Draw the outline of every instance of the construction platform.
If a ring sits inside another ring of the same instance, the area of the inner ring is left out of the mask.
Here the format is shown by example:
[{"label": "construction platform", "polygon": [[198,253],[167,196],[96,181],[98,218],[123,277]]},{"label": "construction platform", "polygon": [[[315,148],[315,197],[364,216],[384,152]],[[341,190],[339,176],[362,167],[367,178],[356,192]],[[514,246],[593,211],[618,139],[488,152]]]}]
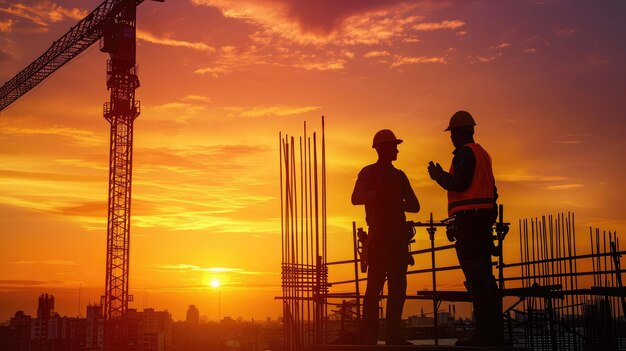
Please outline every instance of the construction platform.
[{"label": "construction platform", "polygon": [[409,345],[405,346],[381,345],[322,345],[318,346],[313,346],[305,350],[308,351],[531,351],[527,348],[501,347],[480,347],[458,346],[445,346],[423,345]]}]

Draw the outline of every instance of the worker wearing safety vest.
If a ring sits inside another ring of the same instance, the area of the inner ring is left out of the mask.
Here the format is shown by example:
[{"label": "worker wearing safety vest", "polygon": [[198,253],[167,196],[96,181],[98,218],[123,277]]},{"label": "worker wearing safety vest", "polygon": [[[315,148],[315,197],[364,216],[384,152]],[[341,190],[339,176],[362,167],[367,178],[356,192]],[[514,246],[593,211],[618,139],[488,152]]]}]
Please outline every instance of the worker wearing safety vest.
[{"label": "worker wearing safety vest", "polygon": [[450,172],[445,172],[439,164],[429,163],[428,170],[430,177],[448,192],[448,215],[454,219],[448,230],[448,239],[454,241],[458,259],[466,280],[465,284],[472,300],[476,327],[472,335],[455,343],[459,346],[497,346],[503,344],[503,322],[501,318],[501,299],[492,270],[491,255],[494,247],[492,235],[492,227],[497,217],[497,208],[496,203],[498,196],[492,169],[492,160],[488,153],[473,140],[475,122],[471,114],[465,111],[458,111],[451,118],[447,131],[451,131],[451,139],[455,148]]},{"label": "worker wearing safety vest", "polygon": [[397,145],[403,142],[389,130],[385,128],[374,135],[372,146],[378,154],[377,162],[365,167],[360,171],[352,195],[352,205],[365,205],[366,219],[369,230],[369,235],[366,242],[368,271],[367,284],[363,307],[363,343],[376,345],[378,334],[378,309],[380,297],[386,277],[388,281],[388,296],[386,310],[386,334],[385,339],[387,345],[410,345],[400,334],[402,310],[406,298],[407,278],[407,267],[409,263],[408,237],[405,212],[419,212],[420,205],[405,173],[391,165],[397,158],[398,150]]}]

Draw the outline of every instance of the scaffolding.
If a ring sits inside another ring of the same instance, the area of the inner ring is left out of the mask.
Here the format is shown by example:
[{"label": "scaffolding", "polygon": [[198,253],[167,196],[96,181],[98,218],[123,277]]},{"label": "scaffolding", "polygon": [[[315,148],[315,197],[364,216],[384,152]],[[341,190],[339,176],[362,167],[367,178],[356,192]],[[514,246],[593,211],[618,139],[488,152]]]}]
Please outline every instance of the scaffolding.
[{"label": "scaffolding", "polygon": [[624,319],[626,312],[626,291],[622,284],[622,272],[620,258],[626,251],[620,251],[618,233],[589,227],[588,252],[580,253],[574,222],[574,213],[553,216],[519,220],[520,262],[504,265],[503,269],[512,272],[511,276],[500,278],[504,282],[515,282],[522,285],[521,291],[536,291],[526,296],[518,296],[518,301],[505,310],[504,314],[509,337],[516,342],[533,350],[626,350],[626,326]]},{"label": "scaffolding", "polygon": [[[519,220],[519,246],[520,258],[518,262],[506,263],[504,252],[511,252],[502,246],[509,228],[502,218],[494,226],[494,240],[500,254],[492,262],[503,301],[502,321],[505,328],[505,339],[514,346],[538,351],[549,350],[626,350],[625,299],[626,295],[621,276],[625,271],[621,266],[620,258],[626,251],[621,251],[617,234],[590,227],[588,252],[581,254],[581,245],[577,242],[573,213]],[[452,291],[437,289],[437,273],[456,270],[461,277],[460,265],[441,266],[436,264],[435,255],[454,249],[454,244],[435,245],[434,236],[438,229],[446,226],[446,220],[433,221],[432,216],[428,222],[406,222],[411,227],[424,229],[430,238],[430,248],[411,251],[416,261],[430,262],[430,267],[408,270],[407,275],[430,275],[432,283],[431,289],[408,293],[407,300],[432,300],[432,316],[439,316],[442,301],[470,303],[471,299],[466,291]],[[354,279],[328,282],[328,286],[332,288],[344,285],[354,285],[354,292],[335,293],[330,289],[325,298],[329,304],[341,305],[341,322],[326,327],[328,334],[325,340],[337,340],[341,342],[352,340],[341,335],[359,334],[361,301],[364,295],[360,292],[359,283],[367,279],[359,276],[360,251],[359,232],[364,232],[353,223],[352,238],[354,258],[350,260],[328,262],[327,266],[354,264]],[[433,327],[418,337],[432,340],[436,346],[441,337],[461,337],[457,323],[455,331],[437,324],[439,318],[433,318]],[[405,330],[405,338],[412,339],[417,337]],[[419,259],[419,255],[431,257]],[[341,304],[332,302],[341,299]],[[350,304],[345,299],[353,299]]]},{"label": "scaffolding", "polygon": [[[623,269],[620,260],[622,254],[617,233],[589,227],[589,244],[576,234],[573,212],[519,220],[519,243],[507,236],[510,224],[504,221],[504,209],[500,205],[498,221],[493,225],[494,254],[492,262],[502,301],[502,320],[505,330],[505,339],[514,346],[538,351],[549,350],[626,350],[626,291],[622,282]],[[345,235],[352,245],[352,259],[327,261],[325,136],[322,116],[321,161],[318,157],[318,133],[308,136],[305,122],[303,136],[297,137],[279,134],[280,158],[282,256],[282,296],[278,297],[283,302],[283,350],[298,351],[319,345],[355,343],[359,341],[363,292],[360,285],[366,280],[360,256],[366,231],[352,222],[352,236]],[[420,275],[431,279],[430,289],[407,293],[407,300],[432,301],[432,315],[432,326],[418,330],[404,327],[404,337],[411,340],[427,339],[437,346],[441,338],[463,337],[468,331],[466,325],[457,323],[442,325],[439,319],[441,302],[468,303],[472,301],[466,291],[442,290],[437,281],[437,275],[454,273],[463,280],[459,264],[445,265],[437,264],[437,257],[447,252],[453,256],[454,244],[440,239],[444,234],[450,219],[436,220],[431,213],[429,220],[424,222],[407,221],[407,226],[415,230],[415,236],[427,234],[430,246],[410,251],[414,260],[422,265],[408,270],[408,276]],[[354,271],[350,279],[329,281],[329,270],[332,266]],[[384,293],[381,297],[380,317],[383,324],[382,301],[388,297]],[[504,257],[512,255],[519,250],[519,257]]]}]

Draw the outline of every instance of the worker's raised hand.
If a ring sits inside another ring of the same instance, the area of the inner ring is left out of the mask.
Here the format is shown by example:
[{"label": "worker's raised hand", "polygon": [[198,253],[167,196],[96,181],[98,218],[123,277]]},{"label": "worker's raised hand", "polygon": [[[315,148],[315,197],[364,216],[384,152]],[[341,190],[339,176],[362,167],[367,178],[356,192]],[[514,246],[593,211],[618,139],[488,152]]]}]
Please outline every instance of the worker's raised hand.
[{"label": "worker's raised hand", "polygon": [[430,161],[427,168],[428,170],[429,175],[431,179],[436,180],[440,177],[443,172],[444,172],[440,164],[436,164],[432,162],[434,161]]}]

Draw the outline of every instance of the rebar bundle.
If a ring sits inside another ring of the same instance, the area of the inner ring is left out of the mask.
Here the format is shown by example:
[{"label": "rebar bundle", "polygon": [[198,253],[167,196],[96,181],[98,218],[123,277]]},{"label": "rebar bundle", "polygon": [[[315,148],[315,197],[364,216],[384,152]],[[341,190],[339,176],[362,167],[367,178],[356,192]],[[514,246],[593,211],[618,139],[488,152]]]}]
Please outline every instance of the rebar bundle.
[{"label": "rebar bundle", "polygon": [[620,265],[619,240],[616,233],[590,228],[589,254],[581,254],[577,252],[577,237],[574,224],[574,214],[568,213],[520,221],[520,264],[506,264],[506,268],[518,267],[522,277],[506,277],[505,281],[521,281],[522,287],[542,292],[525,297],[522,303],[523,310],[508,309],[517,315],[509,320],[509,331],[513,340],[523,340],[526,346],[534,350],[624,350],[624,314],[626,290],[622,286],[621,275],[624,271]]},{"label": "rebar bundle", "polygon": [[317,132],[308,137],[306,123],[304,125],[304,135],[297,139],[292,136],[280,134],[281,229],[282,245],[282,292],[284,327],[284,350],[296,351],[312,345],[325,343],[327,310],[326,297],[328,290],[328,273],[326,263],[326,185],[324,119],[322,116],[321,162],[318,162]]}]

